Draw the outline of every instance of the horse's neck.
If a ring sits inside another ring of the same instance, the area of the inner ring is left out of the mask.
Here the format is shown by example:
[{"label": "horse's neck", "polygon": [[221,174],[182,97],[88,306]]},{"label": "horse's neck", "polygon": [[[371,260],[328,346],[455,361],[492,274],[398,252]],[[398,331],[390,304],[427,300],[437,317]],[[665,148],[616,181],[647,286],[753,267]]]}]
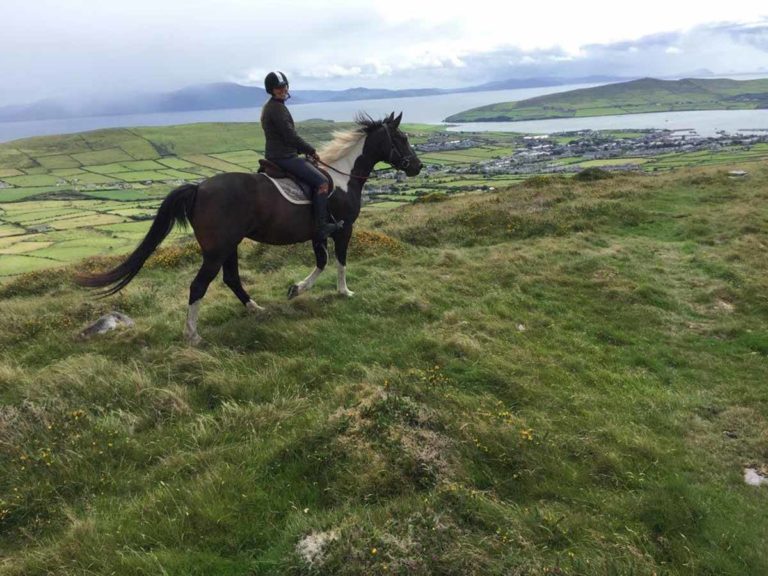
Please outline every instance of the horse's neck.
[{"label": "horse's neck", "polygon": [[[350,176],[355,165],[357,159],[362,153],[366,138],[361,138],[359,142],[354,146],[342,157],[330,164],[335,170],[329,171],[334,181],[334,187],[347,190],[349,186]],[[368,173],[359,175],[367,177]]]}]

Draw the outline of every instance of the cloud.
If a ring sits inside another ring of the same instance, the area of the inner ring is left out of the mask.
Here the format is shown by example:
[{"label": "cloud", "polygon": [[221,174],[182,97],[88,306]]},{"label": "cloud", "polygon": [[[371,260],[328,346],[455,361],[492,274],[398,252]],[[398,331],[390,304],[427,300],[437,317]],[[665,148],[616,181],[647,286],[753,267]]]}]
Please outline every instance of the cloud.
[{"label": "cloud", "polygon": [[[768,19],[754,16],[764,10],[759,2],[736,0],[737,6],[706,5],[694,10],[667,3],[664,21],[671,31],[658,32],[660,0],[646,0],[643,10],[591,0],[558,4],[535,3],[510,17],[508,3],[494,0],[475,0],[472,10],[431,0],[373,0],[367,3],[343,0],[323,4],[308,0],[168,0],[138,0],[95,3],[91,0],[28,0],[3,11],[3,33],[0,37],[0,76],[3,80],[0,105],[69,95],[78,98],[176,89],[193,84],[228,81],[260,85],[267,71],[277,68],[288,74],[295,89],[340,89],[358,86],[394,88],[457,87],[504,79],[537,76],[577,77],[598,74],[626,76],[683,75],[706,66],[719,73],[768,69]],[[738,23],[701,20],[726,13],[730,10],[754,19]],[[587,17],[600,10],[600,19]]]},{"label": "cloud", "polygon": [[745,44],[756,48],[762,51],[768,52],[768,23],[762,22],[722,28],[718,31],[728,34],[737,43]]},{"label": "cloud", "polygon": [[768,21],[757,23],[720,23],[695,27],[686,31],[655,33],[631,40],[609,43],[584,45],[577,50],[568,50],[562,47],[528,50],[515,46],[503,46],[490,51],[460,54],[461,67],[450,69],[424,62],[423,67],[401,72],[403,78],[413,81],[415,77],[438,79],[456,85],[468,85],[504,79],[538,76],[580,77],[596,75],[608,75],[624,77],[655,76],[670,77],[702,74],[705,67],[719,74],[749,73],[768,68]]}]

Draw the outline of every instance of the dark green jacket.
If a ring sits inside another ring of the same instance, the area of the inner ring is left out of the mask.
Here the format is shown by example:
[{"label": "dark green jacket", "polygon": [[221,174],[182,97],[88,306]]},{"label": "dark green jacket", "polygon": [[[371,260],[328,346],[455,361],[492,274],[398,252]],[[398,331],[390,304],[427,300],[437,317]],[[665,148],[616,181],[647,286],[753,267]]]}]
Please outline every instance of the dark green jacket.
[{"label": "dark green jacket", "polygon": [[313,155],[316,150],[297,134],[293,119],[284,101],[272,98],[262,107],[261,122],[266,138],[265,157],[269,159],[279,159],[295,157],[300,153]]}]

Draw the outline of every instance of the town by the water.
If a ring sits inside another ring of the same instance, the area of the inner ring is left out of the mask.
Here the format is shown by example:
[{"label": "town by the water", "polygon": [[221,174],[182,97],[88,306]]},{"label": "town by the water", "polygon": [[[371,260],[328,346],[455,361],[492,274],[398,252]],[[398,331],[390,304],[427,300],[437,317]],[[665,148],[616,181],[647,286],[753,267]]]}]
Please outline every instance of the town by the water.
[{"label": "town by the water", "polygon": [[[518,147],[512,155],[478,162],[468,166],[441,168],[431,167],[433,171],[442,171],[459,174],[517,174],[572,173],[582,170],[580,164],[564,163],[563,160],[577,158],[581,161],[629,158],[657,157],[666,154],[699,152],[703,151],[718,152],[735,147],[747,150],[758,144],[768,143],[768,130],[755,130],[749,133],[730,134],[722,131],[715,136],[700,136],[693,130],[652,130],[622,131],[623,137],[602,131],[585,130],[547,135],[521,135],[517,141]],[[423,153],[476,148],[485,144],[476,134],[466,138],[458,138],[456,133],[441,132],[434,135],[427,143],[416,146],[417,151]],[[604,166],[607,171],[636,171],[641,168],[636,162],[623,164],[617,163]]]}]

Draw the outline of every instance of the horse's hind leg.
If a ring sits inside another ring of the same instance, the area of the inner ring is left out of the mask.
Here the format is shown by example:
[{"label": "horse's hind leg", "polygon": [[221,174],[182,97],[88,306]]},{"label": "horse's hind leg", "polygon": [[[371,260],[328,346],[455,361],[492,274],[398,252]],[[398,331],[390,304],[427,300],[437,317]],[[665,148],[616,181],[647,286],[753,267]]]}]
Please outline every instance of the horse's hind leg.
[{"label": "horse's hind leg", "polygon": [[298,283],[292,285],[289,289],[287,298],[291,299],[312,288],[320,274],[323,272],[328,260],[327,240],[319,241],[313,240],[313,248],[316,260],[316,267],[305,279]]},{"label": "horse's hind leg", "polygon": [[204,256],[204,261],[199,271],[190,286],[190,291],[188,313],[184,331],[185,338],[189,343],[194,345],[199,344],[202,340],[197,331],[197,324],[200,304],[202,299],[206,292],[209,285],[217,275],[221,267],[221,261],[209,256]]},{"label": "horse's hind leg", "polygon": [[256,304],[251,298],[245,290],[242,285],[239,273],[238,264],[238,254],[236,248],[229,257],[224,261],[223,268],[223,281],[233,292],[236,296],[246,307],[249,311],[254,312],[264,310],[264,308]]}]

